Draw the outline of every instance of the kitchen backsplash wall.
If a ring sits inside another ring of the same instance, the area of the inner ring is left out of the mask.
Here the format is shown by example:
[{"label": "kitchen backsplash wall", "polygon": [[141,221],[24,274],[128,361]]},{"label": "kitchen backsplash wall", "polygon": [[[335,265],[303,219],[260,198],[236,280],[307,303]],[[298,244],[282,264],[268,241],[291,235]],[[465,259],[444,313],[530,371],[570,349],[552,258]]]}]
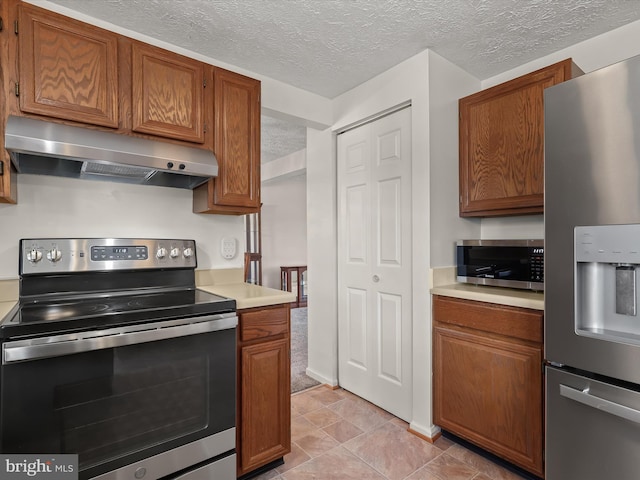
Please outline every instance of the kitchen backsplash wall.
[{"label": "kitchen backsplash wall", "polygon": [[483,218],[481,224],[481,239],[544,239],[544,215],[529,215],[527,216],[499,217],[493,217]]},{"label": "kitchen backsplash wall", "polygon": [[[183,189],[136,185],[20,174],[18,178],[19,188],[19,205],[0,205],[0,279],[18,278],[18,246],[20,238],[57,237],[137,237],[194,239],[197,245],[198,269],[231,268],[242,267],[244,247],[244,216],[206,215],[192,213],[192,191]],[[222,237],[236,237],[237,255],[231,260],[223,259],[219,251]]]}]

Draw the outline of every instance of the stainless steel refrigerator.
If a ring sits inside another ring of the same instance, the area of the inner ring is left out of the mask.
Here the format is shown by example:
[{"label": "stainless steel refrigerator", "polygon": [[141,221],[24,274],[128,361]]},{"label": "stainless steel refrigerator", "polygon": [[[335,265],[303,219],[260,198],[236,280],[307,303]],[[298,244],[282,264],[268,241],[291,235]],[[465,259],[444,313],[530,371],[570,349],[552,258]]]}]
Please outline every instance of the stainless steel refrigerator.
[{"label": "stainless steel refrigerator", "polygon": [[545,468],[547,480],[640,480],[640,56],[549,88],[545,92],[545,333],[546,383],[546,425]]}]

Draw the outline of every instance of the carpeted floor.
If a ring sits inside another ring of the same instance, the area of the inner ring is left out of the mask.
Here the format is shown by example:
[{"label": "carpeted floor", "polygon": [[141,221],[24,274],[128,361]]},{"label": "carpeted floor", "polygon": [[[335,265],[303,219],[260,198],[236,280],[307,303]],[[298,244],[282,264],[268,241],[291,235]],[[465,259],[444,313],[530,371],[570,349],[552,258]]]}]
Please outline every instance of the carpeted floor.
[{"label": "carpeted floor", "polygon": [[291,393],[298,392],[319,384],[319,383],[305,374],[307,366],[307,308],[293,308],[291,311]]}]

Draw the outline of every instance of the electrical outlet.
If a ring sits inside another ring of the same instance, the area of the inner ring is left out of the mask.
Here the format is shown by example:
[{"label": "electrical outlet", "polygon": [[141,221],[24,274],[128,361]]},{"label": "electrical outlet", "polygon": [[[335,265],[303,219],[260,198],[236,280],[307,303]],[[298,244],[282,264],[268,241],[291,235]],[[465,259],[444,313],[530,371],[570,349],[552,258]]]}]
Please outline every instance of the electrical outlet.
[{"label": "electrical outlet", "polygon": [[236,250],[237,240],[232,237],[223,237],[221,243],[221,254],[223,258],[228,259],[233,259],[236,255]]}]

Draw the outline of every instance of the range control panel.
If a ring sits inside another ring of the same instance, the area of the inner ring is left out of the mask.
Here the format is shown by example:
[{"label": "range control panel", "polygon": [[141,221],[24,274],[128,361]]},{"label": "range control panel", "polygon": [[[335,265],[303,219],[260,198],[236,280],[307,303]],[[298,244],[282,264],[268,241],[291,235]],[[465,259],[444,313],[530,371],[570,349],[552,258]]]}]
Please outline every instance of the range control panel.
[{"label": "range control panel", "polygon": [[79,239],[57,238],[21,239],[20,244],[20,275],[71,272],[125,270],[160,268],[193,268],[197,267],[195,241],[180,239],[141,239],[97,238]]},{"label": "range control panel", "polygon": [[111,260],[115,261],[126,260],[148,260],[148,246],[91,246],[91,261],[106,261]]}]

